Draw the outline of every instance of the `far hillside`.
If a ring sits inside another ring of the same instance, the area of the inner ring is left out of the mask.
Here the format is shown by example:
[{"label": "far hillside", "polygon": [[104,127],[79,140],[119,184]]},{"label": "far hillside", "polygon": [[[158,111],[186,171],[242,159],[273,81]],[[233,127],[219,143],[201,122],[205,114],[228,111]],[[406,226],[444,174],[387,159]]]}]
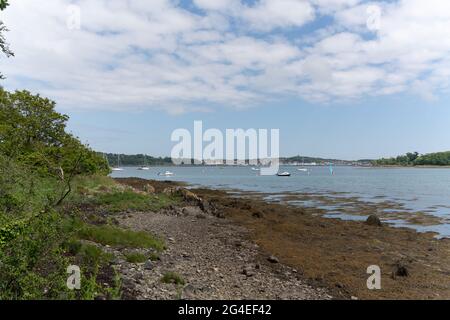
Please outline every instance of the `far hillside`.
[{"label": "far hillside", "polygon": [[373,161],[373,164],[379,166],[428,166],[450,166],[450,151],[445,152],[433,153],[421,155],[420,156],[418,152],[408,153],[406,155],[398,156],[394,158],[385,158]]}]

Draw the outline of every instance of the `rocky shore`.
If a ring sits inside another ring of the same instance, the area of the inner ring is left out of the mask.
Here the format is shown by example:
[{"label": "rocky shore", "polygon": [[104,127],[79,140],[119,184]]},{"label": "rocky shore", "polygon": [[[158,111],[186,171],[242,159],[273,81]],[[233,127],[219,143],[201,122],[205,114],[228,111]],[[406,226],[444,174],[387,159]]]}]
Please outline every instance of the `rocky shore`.
[{"label": "rocky shore", "polygon": [[[128,263],[124,257],[126,252],[115,251],[116,267],[122,278],[123,298],[128,299],[390,299],[450,299],[450,248],[448,240],[435,240],[432,234],[419,234],[409,229],[396,229],[383,225],[373,217],[371,223],[326,219],[316,215],[313,209],[292,208],[284,205],[272,204],[253,198],[235,198],[224,192],[204,189],[188,190],[176,183],[151,181],[139,179],[117,179],[121,183],[145,192],[179,193],[183,203],[155,212],[128,212],[118,216],[117,224],[132,230],[149,232],[164,239],[167,248],[155,258],[141,263]],[[382,290],[367,290],[366,281],[369,276],[366,271],[369,265],[379,265],[382,271]]]}]

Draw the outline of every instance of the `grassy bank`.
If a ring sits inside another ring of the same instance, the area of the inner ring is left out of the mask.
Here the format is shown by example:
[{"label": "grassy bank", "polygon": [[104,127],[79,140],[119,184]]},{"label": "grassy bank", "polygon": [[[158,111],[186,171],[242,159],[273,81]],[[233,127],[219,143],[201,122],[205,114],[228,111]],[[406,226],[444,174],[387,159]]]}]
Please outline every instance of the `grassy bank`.
[{"label": "grassy bank", "polygon": [[[112,261],[116,258],[101,248],[108,247],[136,249],[151,249],[157,252],[164,250],[166,244],[160,239],[144,232],[136,232],[118,227],[115,223],[115,217],[124,212],[151,212],[179,202],[177,197],[154,193],[146,193],[120,184],[105,176],[79,176],[72,181],[72,191],[62,204],[58,206],[52,205],[59,195],[60,186],[58,180],[44,179],[29,172],[17,168],[15,172],[10,171],[9,175],[4,174],[1,179],[21,182],[7,185],[11,188],[2,189],[3,196],[2,211],[0,215],[0,299],[95,299],[99,297],[107,299],[120,299],[120,277],[115,270]],[[81,291],[71,291],[66,287],[67,275],[66,270],[69,265],[77,265],[83,270]],[[141,263],[145,257],[129,256],[128,260]]]}]

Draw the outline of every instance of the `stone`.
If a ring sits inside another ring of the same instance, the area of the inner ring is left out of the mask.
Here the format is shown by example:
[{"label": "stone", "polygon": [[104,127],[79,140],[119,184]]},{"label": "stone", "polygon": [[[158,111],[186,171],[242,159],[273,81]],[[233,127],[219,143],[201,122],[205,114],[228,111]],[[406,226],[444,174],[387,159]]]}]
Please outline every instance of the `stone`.
[{"label": "stone", "polygon": [[196,289],[192,284],[187,284],[183,289],[181,296],[181,299],[184,300],[188,300],[195,299],[195,295]]},{"label": "stone", "polygon": [[146,184],[143,189],[144,189],[145,192],[149,194],[153,194],[157,191],[156,190],[152,185],[148,184]]},{"label": "stone", "polygon": [[255,212],[251,215],[255,218],[259,218],[260,219],[264,217],[264,214],[263,213],[258,211],[259,212]]},{"label": "stone", "polygon": [[153,266],[153,262],[151,260],[147,260],[144,265],[144,269],[147,270],[152,270],[154,265]]},{"label": "stone", "polygon": [[382,226],[381,220],[375,215],[371,215],[367,218],[366,223],[367,225],[374,226]]},{"label": "stone", "polygon": [[207,217],[205,214],[201,213],[199,214],[197,214],[196,217],[198,219],[206,219]]},{"label": "stone", "polygon": [[196,207],[189,206],[191,207],[184,207],[182,210],[183,215],[186,216],[193,216],[197,217],[197,215],[203,214],[202,210],[200,208]]},{"label": "stone", "polygon": [[256,273],[252,270],[254,269],[250,266],[246,266],[246,268],[245,266],[242,272],[242,274],[246,275],[247,277],[251,277]]},{"label": "stone", "polygon": [[408,277],[409,275],[409,271],[406,266],[401,264],[397,264],[394,271],[394,278],[397,277]]},{"label": "stone", "polygon": [[269,256],[267,260],[272,263],[277,264],[275,263],[279,263],[279,259],[278,258],[274,256]]}]

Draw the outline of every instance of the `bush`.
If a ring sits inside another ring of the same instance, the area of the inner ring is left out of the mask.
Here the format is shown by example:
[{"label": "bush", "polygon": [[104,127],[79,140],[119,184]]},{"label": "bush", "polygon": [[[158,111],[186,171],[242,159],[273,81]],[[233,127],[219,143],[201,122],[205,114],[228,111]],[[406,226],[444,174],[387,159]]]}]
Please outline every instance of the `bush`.
[{"label": "bush", "polygon": [[126,254],[125,255],[126,261],[130,263],[143,263],[147,261],[148,260],[146,255],[139,253],[128,253]]},{"label": "bush", "polygon": [[164,283],[169,284],[184,285],[185,283],[181,276],[174,272],[168,272],[166,273],[165,273],[161,280]]}]

